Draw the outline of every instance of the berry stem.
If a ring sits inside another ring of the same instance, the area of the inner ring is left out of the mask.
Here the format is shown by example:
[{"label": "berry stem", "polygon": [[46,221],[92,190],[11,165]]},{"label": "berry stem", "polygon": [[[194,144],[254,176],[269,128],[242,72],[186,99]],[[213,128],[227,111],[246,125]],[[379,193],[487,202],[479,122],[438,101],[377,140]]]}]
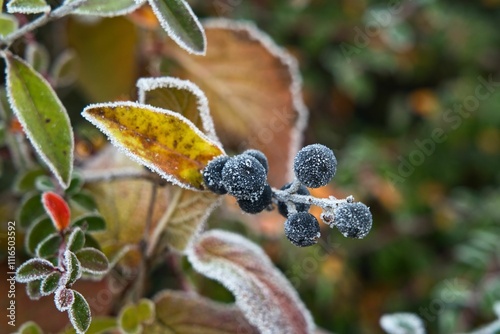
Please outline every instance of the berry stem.
[{"label": "berry stem", "polygon": [[331,195],[329,198],[317,198],[313,196],[309,195],[303,195],[292,193],[294,186],[295,180],[291,187],[285,190],[275,189],[277,188],[272,188],[273,196],[276,200],[284,202],[288,204],[289,202],[298,203],[308,204],[313,205],[320,207],[325,210],[331,210],[335,208],[338,204],[343,203],[347,203],[350,199],[337,199]]}]

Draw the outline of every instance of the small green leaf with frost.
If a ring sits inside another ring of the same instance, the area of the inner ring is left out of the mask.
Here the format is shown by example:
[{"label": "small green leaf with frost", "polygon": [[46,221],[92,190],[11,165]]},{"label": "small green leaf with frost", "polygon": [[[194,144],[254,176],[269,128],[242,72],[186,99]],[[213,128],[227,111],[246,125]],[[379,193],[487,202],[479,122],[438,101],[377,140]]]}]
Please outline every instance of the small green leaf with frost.
[{"label": "small green leaf with frost", "polygon": [[67,271],[66,274],[66,283],[67,285],[71,285],[73,284],[81,277],[83,269],[81,264],[75,253],[71,252],[72,251],[67,250],[64,255],[64,265]]},{"label": "small green leaf with frost", "polygon": [[12,109],[21,123],[28,138],[42,159],[46,163],[61,185],[65,188],[69,185],[73,166],[73,151],[74,145],[72,128],[67,112],[48,82],[28,64],[23,60],[16,56],[6,53],[4,57],[6,61],[7,87],[7,94]]},{"label": "small green leaf with frost", "polygon": [[76,227],[71,233],[69,237],[68,236],[67,247],[68,249],[74,252],[78,251],[78,250],[82,249],[85,243],[85,235],[83,231],[78,227]]},{"label": "small green leaf with frost", "polygon": [[167,33],[179,46],[190,53],[198,55],[204,55],[206,51],[206,38],[204,30],[198,19],[187,2],[184,0],[148,0],[151,6],[162,27]]},{"label": "small green leaf with frost", "polygon": [[27,44],[25,51],[25,56],[26,62],[30,64],[35,71],[42,73],[46,73],[49,67],[50,57],[48,51],[44,45],[35,42]]},{"label": "small green leaf with frost", "polygon": [[36,248],[35,253],[38,257],[45,258],[49,258],[49,257],[57,255],[58,249],[62,242],[62,240],[61,236],[57,233],[54,233],[49,235],[44,239],[40,242]]},{"label": "small green leaf with frost", "polygon": [[55,304],[57,309],[62,312],[65,311],[69,310],[70,308],[73,304],[75,300],[75,291],[71,289],[69,289],[63,286],[56,290],[54,297]]},{"label": "small green leaf with frost", "polygon": [[52,263],[44,259],[34,258],[29,260],[24,263],[17,269],[16,276],[16,280],[21,283],[25,283],[45,278],[47,276],[51,273],[55,271],[56,269]]},{"label": "small green leaf with frost", "polygon": [[[87,0],[84,4],[78,7],[72,14],[85,15],[105,17],[112,17],[125,15],[130,13],[134,11],[141,6],[147,0],[137,0],[139,1],[131,0]],[[63,4],[68,4],[77,0],[66,0]]]},{"label": "small green leaf with frost", "polygon": [[56,232],[55,228],[50,218],[45,217],[36,221],[28,231],[25,240],[25,247],[28,252],[33,255],[36,254],[36,251],[40,243],[44,240],[50,235]]},{"label": "small green leaf with frost", "polygon": [[17,332],[17,334],[43,334],[43,332],[39,326],[34,322],[33,321],[29,321],[25,323],[21,325],[21,326]]},{"label": "small green leaf with frost", "polygon": [[57,271],[52,273],[47,276],[41,281],[40,292],[43,296],[49,295],[55,291],[58,287],[62,274]]},{"label": "small green leaf with frost", "polygon": [[81,228],[87,232],[103,231],[106,227],[106,224],[102,216],[95,214],[85,214],[75,219],[72,223],[73,226],[77,226]]},{"label": "small green leaf with frost", "polygon": [[109,268],[109,264],[108,260],[104,254],[100,251],[96,249],[92,248],[84,248],[75,253],[81,265],[83,272],[99,275],[99,274],[103,274],[107,272]]},{"label": "small green leaf with frost", "polygon": [[77,333],[85,333],[88,329],[90,325],[91,321],[91,313],[90,308],[87,302],[83,296],[78,292],[74,290],[74,301],[71,307],[68,311],[69,318],[71,323],[75,329]]},{"label": "small green leaf with frost", "polygon": [[17,19],[15,16],[7,14],[0,14],[0,38],[3,38],[15,31],[18,28],[19,24]]},{"label": "small green leaf with frost", "polygon": [[7,11],[10,13],[35,14],[40,13],[45,13],[50,11],[51,7],[43,0],[11,0],[7,5]]},{"label": "small green leaf with frost", "polygon": [[32,300],[38,300],[42,297],[41,292],[41,282],[42,280],[38,279],[40,280],[31,281],[26,284],[26,293],[28,297]]}]

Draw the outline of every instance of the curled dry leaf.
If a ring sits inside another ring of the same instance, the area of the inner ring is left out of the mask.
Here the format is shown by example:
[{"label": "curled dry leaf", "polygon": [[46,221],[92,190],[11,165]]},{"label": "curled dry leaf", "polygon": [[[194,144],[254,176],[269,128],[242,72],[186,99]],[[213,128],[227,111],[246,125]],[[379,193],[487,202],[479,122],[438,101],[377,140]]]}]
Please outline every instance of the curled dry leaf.
[{"label": "curled dry leaf", "polygon": [[154,323],[145,328],[144,333],[176,333],[193,334],[200,333],[223,334],[242,333],[249,334],[258,333],[260,332],[247,321],[240,310],[233,305],[227,305],[212,301],[203,297],[178,291],[171,291],[167,290],[158,294],[154,299],[156,308],[156,317]]},{"label": "curled dry leaf", "polygon": [[279,47],[266,35],[251,24],[221,19],[205,22],[205,31],[207,38],[207,52],[203,58],[187,54],[173,43],[166,41],[163,53],[169,58],[173,58],[180,66],[173,71],[174,76],[189,80],[198,85],[208,98],[218,134],[225,147],[240,150],[250,147],[263,151],[269,159],[270,169],[269,180],[273,186],[282,186],[291,176],[291,161],[297,150],[301,140],[301,134],[307,122],[307,111],[301,96],[301,79],[296,61],[285,51]]},{"label": "curled dry leaf", "polygon": [[241,236],[233,233],[217,230],[212,230],[201,235],[188,250],[188,258],[195,269],[204,275],[220,282],[234,294],[237,306],[242,310],[248,320],[263,333],[312,333],[315,326],[310,314],[287,279],[280,273],[260,247]]}]

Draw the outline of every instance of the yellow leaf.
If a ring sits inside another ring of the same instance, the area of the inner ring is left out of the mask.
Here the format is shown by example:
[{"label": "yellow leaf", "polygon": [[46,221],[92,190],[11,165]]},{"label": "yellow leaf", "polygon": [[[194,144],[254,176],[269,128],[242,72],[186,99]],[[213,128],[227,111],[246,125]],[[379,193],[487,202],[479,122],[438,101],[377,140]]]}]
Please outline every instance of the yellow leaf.
[{"label": "yellow leaf", "polygon": [[180,66],[173,71],[174,76],[192,81],[206,94],[219,138],[225,147],[240,151],[246,148],[255,148],[264,152],[268,158],[270,167],[268,180],[272,185],[281,187],[291,176],[291,161],[297,150],[301,140],[301,136],[308,115],[301,96],[301,80],[296,61],[284,50],[280,48],[267,36],[252,25],[223,19],[209,20],[205,26],[207,41],[207,52],[205,57],[191,56],[171,42],[166,41],[164,52],[166,56],[174,60]]},{"label": "yellow leaf", "polygon": [[84,109],[82,115],[88,120],[99,128],[108,136],[115,146],[123,149],[127,155],[147,167],[156,172],[169,181],[184,188],[195,190],[204,190],[203,178],[201,172],[208,162],[217,156],[224,154],[223,150],[205,135],[187,119],[177,113],[167,110],[130,102],[111,103],[91,105]]}]

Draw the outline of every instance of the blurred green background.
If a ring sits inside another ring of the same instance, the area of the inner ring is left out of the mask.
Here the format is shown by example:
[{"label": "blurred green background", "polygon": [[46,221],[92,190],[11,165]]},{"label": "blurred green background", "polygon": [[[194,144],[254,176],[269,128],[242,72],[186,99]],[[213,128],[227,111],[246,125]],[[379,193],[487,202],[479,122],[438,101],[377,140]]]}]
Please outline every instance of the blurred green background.
[{"label": "blurred green background", "polygon": [[338,1],[304,0],[256,1],[222,0],[218,1],[192,1],[195,11],[202,16],[221,16],[251,20],[298,58],[304,79],[304,95],[311,114],[304,144],[319,142],[333,148],[339,161],[338,173],[332,184],[335,191],[353,195],[371,207],[374,215],[374,229],[365,240],[347,240],[332,231],[327,237],[329,242],[317,248],[299,249],[288,244],[286,240],[262,240],[261,244],[296,287],[320,327],[339,333],[381,333],[378,323],[381,314],[395,312],[414,312],[423,318],[430,333],[450,333],[468,330],[495,319],[491,304],[500,299],[499,235],[500,225],[500,0],[466,1],[441,1],[423,0],[389,1],[351,0]]}]

